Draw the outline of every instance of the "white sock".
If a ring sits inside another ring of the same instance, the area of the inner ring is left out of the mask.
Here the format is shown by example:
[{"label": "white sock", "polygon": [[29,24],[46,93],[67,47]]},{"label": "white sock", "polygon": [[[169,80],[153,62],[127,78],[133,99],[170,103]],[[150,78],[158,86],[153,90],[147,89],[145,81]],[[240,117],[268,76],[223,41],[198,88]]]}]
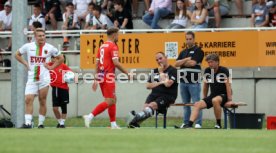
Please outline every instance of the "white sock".
[{"label": "white sock", "polygon": [[114,122],[109,122],[111,123],[111,127],[116,127],[117,126],[116,121],[112,121]]},{"label": "white sock", "polygon": [[60,119],[60,125],[64,125],[65,123],[65,119]]},{"label": "white sock", "polygon": [[30,114],[25,114],[25,124],[27,125],[31,125],[32,119],[32,115]]},{"label": "white sock", "polygon": [[62,119],[57,119],[57,120],[60,125],[61,120]]},{"label": "white sock", "polygon": [[45,121],[45,116],[43,115],[39,115],[39,121],[38,125],[43,125],[44,121]]},{"label": "white sock", "polygon": [[94,117],[94,116],[91,112],[89,115],[88,113],[88,117],[91,121]]}]

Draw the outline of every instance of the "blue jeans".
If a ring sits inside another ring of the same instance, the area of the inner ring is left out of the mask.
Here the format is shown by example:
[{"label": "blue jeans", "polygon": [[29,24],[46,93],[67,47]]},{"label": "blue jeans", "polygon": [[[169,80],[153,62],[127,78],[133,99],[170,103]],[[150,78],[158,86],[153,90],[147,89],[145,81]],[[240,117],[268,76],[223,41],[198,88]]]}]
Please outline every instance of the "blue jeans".
[{"label": "blue jeans", "polygon": [[[183,103],[190,103],[192,99],[192,101],[193,103],[198,102],[200,99],[201,86],[200,83],[182,83],[181,81],[180,86],[180,91]],[[191,113],[191,107],[189,106],[185,106],[184,109],[184,116],[183,120],[184,124],[188,124],[189,122],[190,117]],[[202,125],[202,110],[201,112],[200,110],[199,115],[195,123],[198,124]]]},{"label": "blue jeans", "polygon": [[168,9],[162,8],[157,8],[154,10],[154,14],[152,15],[148,13],[145,14],[142,18],[143,21],[153,29],[160,29],[162,28],[158,25],[158,21],[159,21],[161,17],[163,17],[167,16],[170,12]]}]

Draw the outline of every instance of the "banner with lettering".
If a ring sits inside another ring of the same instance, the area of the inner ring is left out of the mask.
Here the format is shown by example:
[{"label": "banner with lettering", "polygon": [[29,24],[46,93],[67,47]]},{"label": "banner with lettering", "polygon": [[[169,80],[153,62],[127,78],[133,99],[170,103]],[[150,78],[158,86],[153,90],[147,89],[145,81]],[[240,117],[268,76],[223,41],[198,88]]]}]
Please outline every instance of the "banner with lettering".
[{"label": "banner with lettering", "polygon": [[[276,64],[271,56],[275,53],[275,45],[272,38],[276,31],[230,31],[228,32],[195,32],[195,38],[197,46],[201,46],[205,54],[205,56],[211,53],[217,53],[220,57],[220,64],[229,67],[245,67],[268,66],[276,66]],[[173,32],[171,33],[128,33],[119,35],[119,40],[117,43],[119,50],[120,62],[127,68],[152,68],[157,67],[155,59],[155,53],[161,51],[165,53],[168,56],[170,64],[174,65],[176,59],[178,55],[186,46],[185,39],[185,32]],[[80,67],[83,69],[94,69],[95,65],[95,57],[99,47],[106,39],[106,33],[101,34],[97,34],[81,35],[81,54]],[[203,60],[203,66],[206,67],[207,63]],[[260,59],[266,59],[264,61]]]}]

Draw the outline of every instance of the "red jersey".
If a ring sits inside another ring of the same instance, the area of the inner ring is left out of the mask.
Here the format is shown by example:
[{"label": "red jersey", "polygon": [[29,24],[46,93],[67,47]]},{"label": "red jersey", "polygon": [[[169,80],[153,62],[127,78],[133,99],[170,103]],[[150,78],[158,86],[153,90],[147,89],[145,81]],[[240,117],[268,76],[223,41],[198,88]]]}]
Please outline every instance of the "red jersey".
[{"label": "red jersey", "polygon": [[97,70],[98,68],[98,73],[99,79],[109,80],[115,79],[115,66],[112,60],[118,58],[118,49],[117,45],[114,42],[108,41],[101,45],[101,46],[98,51],[97,57],[98,65]]},{"label": "red jersey", "polygon": [[[67,65],[62,63],[53,70],[50,71],[51,81],[50,85],[56,87],[69,90],[68,84],[63,80],[63,76],[62,75],[66,73],[62,71],[72,71]],[[53,65],[53,62],[49,62],[51,63],[48,63],[49,66]]]}]

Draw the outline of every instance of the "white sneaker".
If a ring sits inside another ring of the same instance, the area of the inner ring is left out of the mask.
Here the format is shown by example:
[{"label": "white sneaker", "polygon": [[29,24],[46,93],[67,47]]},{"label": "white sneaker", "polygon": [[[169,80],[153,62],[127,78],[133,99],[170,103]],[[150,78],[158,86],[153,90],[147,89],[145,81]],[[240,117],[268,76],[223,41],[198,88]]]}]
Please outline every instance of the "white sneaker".
[{"label": "white sneaker", "polygon": [[85,123],[85,127],[88,128],[90,127],[91,120],[88,115],[83,115],[84,123]]},{"label": "white sneaker", "polygon": [[120,130],[123,129],[118,126],[112,126],[111,129],[114,130]]},{"label": "white sneaker", "polygon": [[195,128],[198,129],[202,128],[203,127],[199,124],[195,124]]},{"label": "white sneaker", "polygon": [[222,128],[218,125],[215,125],[214,128],[216,129],[220,129]]}]

